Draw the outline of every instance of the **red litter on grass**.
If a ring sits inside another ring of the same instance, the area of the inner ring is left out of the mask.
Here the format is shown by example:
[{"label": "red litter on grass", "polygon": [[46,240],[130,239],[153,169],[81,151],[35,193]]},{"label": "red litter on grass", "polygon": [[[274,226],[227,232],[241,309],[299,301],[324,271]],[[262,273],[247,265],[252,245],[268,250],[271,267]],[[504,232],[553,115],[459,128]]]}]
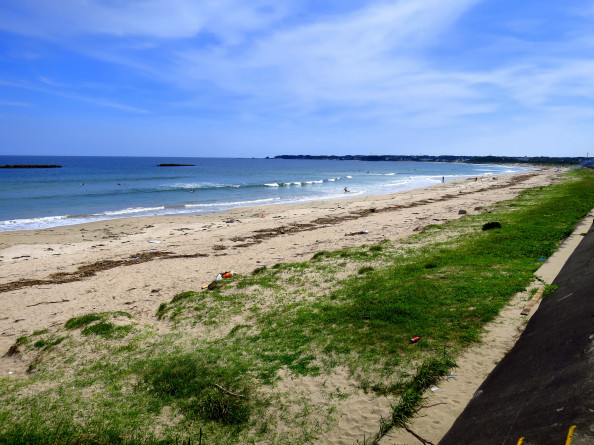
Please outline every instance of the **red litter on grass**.
[{"label": "red litter on grass", "polygon": [[415,343],[419,341],[421,337],[418,336],[410,339],[411,343]]}]

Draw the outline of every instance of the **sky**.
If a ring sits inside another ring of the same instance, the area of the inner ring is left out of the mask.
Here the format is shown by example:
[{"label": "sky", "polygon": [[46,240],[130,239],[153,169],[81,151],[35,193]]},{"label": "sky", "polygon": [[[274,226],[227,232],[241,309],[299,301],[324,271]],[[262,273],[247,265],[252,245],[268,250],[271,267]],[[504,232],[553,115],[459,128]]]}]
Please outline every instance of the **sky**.
[{"label": "sky", "polygon": [[1,0],[0,5],[0,155],[83,155],[263,157],[284,154],[356,154],[566,156],[594,156],[594,0],[65,0]]}]

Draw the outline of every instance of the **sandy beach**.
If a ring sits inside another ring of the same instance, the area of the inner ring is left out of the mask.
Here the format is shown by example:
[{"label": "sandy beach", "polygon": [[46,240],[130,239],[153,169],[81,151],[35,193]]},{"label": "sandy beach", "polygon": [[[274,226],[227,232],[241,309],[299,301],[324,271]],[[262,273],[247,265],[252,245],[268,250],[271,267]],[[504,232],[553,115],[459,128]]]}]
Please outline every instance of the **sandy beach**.
[{"label": "sandy beach", "polygon": [[[388,195],[369,196],[291,205],[240,208],[218,214],[124,219],[39,230],[0,233],[0,355],[4,354],[19,336],[64,324],[71,317],[94,312],[127,311],[140,323],[155,324],[155,313],[161,302],[167,301],[180,292],[199,289],[213,280],[219,273],[231,270],[240,274],[248,274],[257,267],[308,259],[317,252],[389,240],[395,243],[431,224],[437,224],[469,214],[484,212],[492,204],[515,197],[526,189],[550,185],[560,178],[561,172],[554,169],[536,169],[525,173],[463,179],[420,189]],[[476,346],[463,357],[454,375],[438,388],[429,417],[428,412],[421,412],[426,422],[413,424],[414,431],[434,443],[444,434],[481,382],[521,332],[525,318],[519,314],[528,297],[516,296],[502,315],[487,327],[488,340]],[[320,443],[352,443],[365,433],[377,432],[380,416],[389,414],[389,400],[362,394],[359,399],[351,398],[340,409],[344,412],[335,431]],[[0,375],[13,379],[26,378],[27,364],[14,357],[2,357],[0,361]],[[384,437],[382,444],[422,443],[408,432],[400,432]],[[284,390],[291,391],[291,385],[315,386],[310,377],[284,383]],[[337,371],[335,387],[354,385],[347,374]]]}]

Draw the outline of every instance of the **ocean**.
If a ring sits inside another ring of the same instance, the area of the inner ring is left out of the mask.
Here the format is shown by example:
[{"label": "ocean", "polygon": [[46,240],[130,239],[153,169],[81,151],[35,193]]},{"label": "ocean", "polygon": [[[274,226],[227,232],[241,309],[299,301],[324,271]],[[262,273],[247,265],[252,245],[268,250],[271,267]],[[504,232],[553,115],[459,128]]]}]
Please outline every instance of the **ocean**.
[{"label": "ocean", "polygon": [[[0,165],[13,164],[59,164],[63,168],[43,169],[0,169],[0,231],[37,229],[126,217],[220,212],[233,207],[293,203],[389,193],[423,187],[441,182],[443,176],[448,181],[460,178],[524,171],[529,168],[513,166],[417,162],[375,162],[267,159],[138,157],[114,157],[0,156]],[[157,167],[163,163],[192,164],[196,166],[176,167]]]}]

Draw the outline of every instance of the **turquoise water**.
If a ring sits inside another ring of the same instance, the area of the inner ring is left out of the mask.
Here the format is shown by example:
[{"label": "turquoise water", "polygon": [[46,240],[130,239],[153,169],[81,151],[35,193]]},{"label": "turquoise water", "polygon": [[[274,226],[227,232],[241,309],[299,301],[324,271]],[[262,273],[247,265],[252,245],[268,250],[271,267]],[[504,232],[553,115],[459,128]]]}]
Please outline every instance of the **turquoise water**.
[{"label": "turquoise water", "polygon": [[[0,156],[0,164],[58,164],[64,167],[57,169],[0,169],[0,231],[44,228],[123,217],[220,212],[233,207],[290,203],[388,193],[422,187],[459,178],[524,171],[524,167],[443,163],[333,161],[310,160],[138,157],[48,157]],[[196,164],[191,167],[156,167],[161,163],[175,163]]]}]

